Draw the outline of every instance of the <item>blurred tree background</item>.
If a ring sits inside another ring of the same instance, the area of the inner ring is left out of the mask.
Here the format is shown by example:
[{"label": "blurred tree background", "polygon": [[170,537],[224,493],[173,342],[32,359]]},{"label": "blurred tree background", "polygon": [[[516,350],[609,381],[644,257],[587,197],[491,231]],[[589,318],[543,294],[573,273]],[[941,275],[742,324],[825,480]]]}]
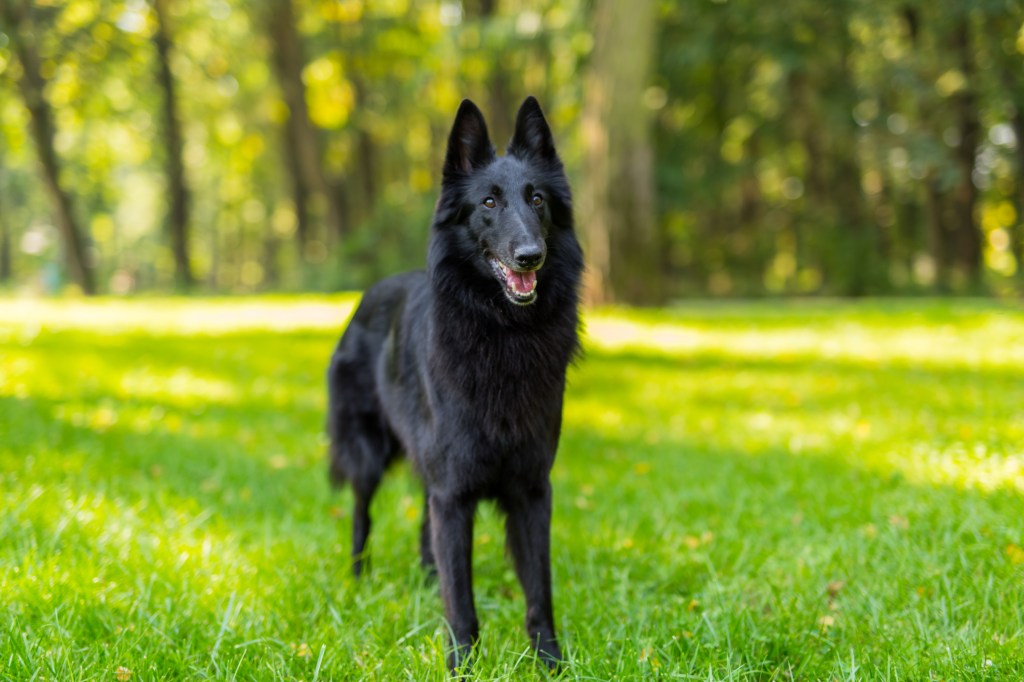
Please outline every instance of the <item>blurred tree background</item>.
[{"label": "blurred tree background", "polygon": [[692,295],[971,293],[1011,295],[1024,289],[1024,0],[958,0],[794,0],[769,6],[754,0],[552,0],[259,0],[0,0],[0,288],[123,293],[147,290],[237,291],[360,288],[383,275],[422,265],[446,135],[460,99],[469,96],[484,109],[499,148],[510,135],[515,108],[526,94],[538,95],[549,117],[576,191],[578,224],[590,259],[589,298],[647,304]]}]

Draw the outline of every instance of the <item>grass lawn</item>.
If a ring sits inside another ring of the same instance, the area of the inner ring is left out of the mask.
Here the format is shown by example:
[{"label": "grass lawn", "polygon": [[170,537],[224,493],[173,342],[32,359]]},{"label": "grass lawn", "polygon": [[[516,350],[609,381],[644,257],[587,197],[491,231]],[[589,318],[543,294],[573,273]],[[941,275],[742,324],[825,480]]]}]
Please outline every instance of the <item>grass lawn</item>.
[{"label": "grass lawn", "polygon": [[[554,484],[553,561],[556,618],[569,662],[562,679],[941,680],[1024,680],[1024,311],[995,303],[924,301],[697,303],[662,311],[602,311],[588,314],[587,356],[572,372]],[[326,484],[323,427],[325,365],[354,298],[339,296],[180,300],[0,301],[0,680],[286,679],[291,680],[444,680],[445,627],[435,586],[421,578],[416,548],[421,502],[419,487],[405,464],[392,473],[375,501],[371,575],[357,584],[348,573],[350,491],[332,493]],[[502,519],[487,505],[477,519],[474,562],[483,643],[475,671],[479,679],[546,679],[528,652],[521,592],[503,552]]]}]

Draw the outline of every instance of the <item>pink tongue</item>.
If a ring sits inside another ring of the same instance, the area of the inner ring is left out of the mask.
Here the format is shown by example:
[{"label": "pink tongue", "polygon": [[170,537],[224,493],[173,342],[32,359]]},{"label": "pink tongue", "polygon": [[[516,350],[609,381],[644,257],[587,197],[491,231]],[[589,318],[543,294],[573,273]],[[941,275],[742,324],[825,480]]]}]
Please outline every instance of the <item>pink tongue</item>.
[{"label": "pink tongue", "polygon": [[526,294],[532,292],[536,284],[536,272],[521,272],[510,271],[507,280],[511,283],[512,287],[517,293]]}]

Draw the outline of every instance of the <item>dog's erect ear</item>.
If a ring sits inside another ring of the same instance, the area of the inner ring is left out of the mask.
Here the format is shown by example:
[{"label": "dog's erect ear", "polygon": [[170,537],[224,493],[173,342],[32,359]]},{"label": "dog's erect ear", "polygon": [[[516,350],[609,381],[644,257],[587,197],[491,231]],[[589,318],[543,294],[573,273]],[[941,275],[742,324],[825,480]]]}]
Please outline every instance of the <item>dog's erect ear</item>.
[{"label": "dog's erect ear", "polygon": [[525,99],[518,112],[515,125],[515,131],[507,150],[509,154],[522,158],[553,159],[557,157],[552,134],[537,100],[532,95]]},{"label": "dog's erect ear", "polygon": [[484,117],[476,105],[466,98],[458,109],[448,141],[447,153],[443,169],[443,176],[452,177],[468,174],[495,159],[495,152],[489,138]]}]

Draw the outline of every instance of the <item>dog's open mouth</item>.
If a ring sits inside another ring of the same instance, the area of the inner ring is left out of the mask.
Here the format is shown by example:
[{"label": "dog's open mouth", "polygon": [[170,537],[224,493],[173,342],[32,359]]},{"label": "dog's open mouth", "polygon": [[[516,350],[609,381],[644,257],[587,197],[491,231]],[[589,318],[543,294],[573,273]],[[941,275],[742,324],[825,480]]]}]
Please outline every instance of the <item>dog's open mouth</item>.
[{"label": "dog's open mouth", "polygon": [[504,292],[511,302],[517,305],[530,305],[537,299],[537,276],[535,270],[521,271],[510,268],[496,258],[491,257],[490,262],[497,276],[504,286]]}]

